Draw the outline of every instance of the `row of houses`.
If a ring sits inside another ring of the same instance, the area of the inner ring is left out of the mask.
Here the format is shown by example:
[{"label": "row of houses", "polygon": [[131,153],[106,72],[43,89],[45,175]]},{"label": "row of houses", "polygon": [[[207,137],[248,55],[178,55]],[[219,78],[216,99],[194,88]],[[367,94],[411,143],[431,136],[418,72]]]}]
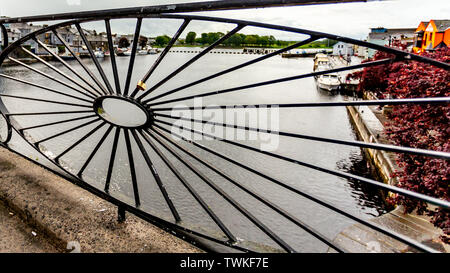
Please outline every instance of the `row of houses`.
[{"label": "row of houses", "polygon": [[[30,33],[41,29],[45,26],[22,23],[13,23],[9,24],[5,24],[7,31],[9,44],[10,44],[24,37]],[[77,52],[81,53],[87,50],[77,29],[73,27],[67,27],[63,28],[59,28],[58,32],[65,41],[68,44]],[[84,34],[92,47],[97,50],[107,51],[109,46],[106,32],[102,32],[98,33],[94,30],[83,29]],[[62,46],[63,44],[57,36],[51,31],[49,31],[36,36],[36,39],[52,47]],[[134,34],[121,35],[113,34],[112,38],[114,46],[118,48],[120,39],[126,39],[127,43],[132,44],[134,36]],[[31,39],[24,43],[24,45],[28,45],[33,53],[45,53],[44,49],[40,47],[38,43]],[[140,40],[144,40],[149,43],[154,42],[154,39],[140,36]],[[0,42],[2,42],[3,37],[0,37]]]},{"label": "row of houses", "polygon": [[[394,28],[390,29],[381,27],[376,28],[371,28],[366,41],[375,44],[383,46],[390,46],[393,42],[395,40],[407,45],[412,49],[416,28]],[[335,44],[333,48],[333,55],[336,55],[345,57],[352,56],[358,56],[362,57],[366,59],[371,58],[376,54],[376,50],[355,45],[340,42]]]},{"label": "row of houses", "polygon": [[[398,41],[407,46],[408,50],[415,53],[421,53],[427,51],[433,51],[439,48],[450,47],[450,20],[429,20],[431,21],[421,22],[417,28],[392,28],[390,29],[381,27],[373,28],[372,27],[366,41],[372,43],[383,46],[391,46],[394,41]],[[344,58],[348,58],[350,56],[361,56],[365,58],[371,58],[375,55],[376,50],[355,45],[348,44],[341,42],[339,42],[333,46],[333,55],[343,56]]]},{"label": "row of houses", "polygon": [[450,20],[432,20],[430,21],[425,21],[420,23],[415,32],[414,44],[413,51],[416,53],[420,53],[426,51],[436,50],[436,49],[450,46]]}]

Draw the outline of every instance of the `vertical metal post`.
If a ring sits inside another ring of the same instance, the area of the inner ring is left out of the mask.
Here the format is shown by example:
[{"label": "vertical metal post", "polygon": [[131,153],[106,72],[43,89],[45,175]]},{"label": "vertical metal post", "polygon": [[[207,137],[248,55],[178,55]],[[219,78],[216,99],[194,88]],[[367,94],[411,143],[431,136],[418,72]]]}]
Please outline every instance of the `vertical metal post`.
[{"label": "vertical metal post", "polygon": [[120,223],[124,223],[126,220],[126,212],[125,207],[119,205],[118,208],[118,222]]}]

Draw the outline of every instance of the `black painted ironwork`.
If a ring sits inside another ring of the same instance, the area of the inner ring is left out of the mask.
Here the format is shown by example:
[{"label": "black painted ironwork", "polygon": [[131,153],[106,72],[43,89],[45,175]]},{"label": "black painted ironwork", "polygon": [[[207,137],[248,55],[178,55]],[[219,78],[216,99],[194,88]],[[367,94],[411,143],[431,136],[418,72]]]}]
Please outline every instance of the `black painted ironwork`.
[{"label": "black painted ironwork", "polygon": [[[356,175],[319,166],[280,154],[260,150],[251,146],[219,137],[191,128],[177,125],[169,121],[175,119],[196,123],[278,135],[283,137],[432,157],[444,160],[450,159],[449,153],[383,144],[344,140],[245,126],[214,122],[198,119],[173,117],[163,112],[172,110],[239,109],[248,107],[261,108],[301,108],[370,105],[443,104],[450,103],[450,97],[436,98],[369,100],[307,103],[228,105],[193,107],[167,107],[166,104],[233,92],[244,92],[250,89],[337,72],[403,61],[420,61],[448,70],[450,65],[432,59],[402,51],[331,34],[269,24],[213,17],[173,14],[183,12],[326,3],[333,3],[338,1],[237,1],[233,0],[183,4],[29,17],[0,19],[1,30],[6,32],[3,23],[50,20],[71,20],[55,24],[29,34],[10,45],[4,44],[4,49],[0,55],[0,64],[9,60],[65,88],[40,85],[19,77],[0,73],[1,78],[56,94],[51,100],[40,98],[38,93],[26,97],[12,94],[0,89],[0,111],[7,124],[6,137],[0,139],[1,146],[12,149],[8,144],[13,134],[18,134],[42,156],[48,159],[62,171],[58,174],[118,206],[119,221],[125,221],[125,211],[130,212],[197,245],[204,240],[240,251],[251,252],[256,251],[239,241],[230,222],[226,222],[202,193],[196,189],[180,169],[181,165],[201,180],[207,188],[213,191],[238,213],[249,221],[276,244],[279,248],[287,252],[299,252],[273,228],[266,224],[206,174],[205,168],[220,176],[235,187],[332,249],[339,252],[347,251],[309,224],[242,183],[208,161],[209,156],[220,158],[236,167],[250,172],[288,191],[408,245],[425,252],[435,252],[435,249],[347,212],[338,206],[292,186],[200,143],[173,132],[169,128],[176,128],[215,140],[248,151],[335,176],[362,183],[448,209],[450,202],[414,192]],[[323,37],[391,53],[392,58],[250,84],[193,95],[183,95],[175,99],[158,100],[170,95],[260,62]],[[145,75],[141,76],[141,82],[146,83],[152,74],[156,72],[174,44],[190,23],[196,21],[226,23],[235,26],[232,30],[146,90],[140,95],[140,88],[132,86],[132,78],[140,32],[144,19],[169,19],[181,21],[180,27]],[[245,27],[253,27],[307,35],[305,40],[170,90],[155,96],[153,92]],[[166,187],[169,181],[164,181],[155,161],[160,161],[177,180],[189,196],[193,198],[223,234],[215,236],[185,225],[180,209]],[[110,24],[112,19],[136,18],[136,28],[124,88],[121,89]],[[141,190],[137,158],[143,158],[144,165],[154,180],[173,219],[167,220],[146,211]],[[106,29],[112,66],[112,77],[108,76],[98,60],[80,24],[94,21],[104,21]],[[123,126],[105,117],[104,100],[112,98],[134,105],[146,118],[146,122],[138,126]],[[98,71],[94,73],[60,34],[57,30],[69,26],[76,27],[88,51],[90,59]],[[46,45],[37,39],[38,35],[51,31],[70,53],[88,77],[83,76],[72,64],[51,51]],[[101,156],[107,164],[104,174],[104,183],[101,188],[95,187],[84,176],[96,156]],[[10,112],[4,98],[48,105],[49,110],[54,104],[59,107],[57,111]],[[66,167],[63,157],[90,141],[94,143],[77,171]],[[130,178],[121,182],[131,185],[131,197],[127,198],[113,188],[114,171],[124,167],[129,170]],[[69,82],[59,79],[10,55],[18,48]],[[70,72],[66,72],[22,46],[29,40],[34,40],[47,51],[55,60]],[[63,139],[70,133],[75,132],[80,135],[61,151],[49,154],[48,142]],[[37,140],[31,139],[29,131],[41,128],[63,129]],[[176,136],[184,143],[188,143],[205,152],[203,158],[170,137]],[[38,122],[30,120],[37,116],[62,118],[56,121]],[[124,148],[127,154],[125,162],[118,160],[119,148]],[[23,119],[29,119],[26,125],[22,126]],[[96,78],[95,73],[100,75],[101,81]],[[200,243],[202,247],[208,248],[207,244]],[[110,85],[111,77],[115,84]]]}]

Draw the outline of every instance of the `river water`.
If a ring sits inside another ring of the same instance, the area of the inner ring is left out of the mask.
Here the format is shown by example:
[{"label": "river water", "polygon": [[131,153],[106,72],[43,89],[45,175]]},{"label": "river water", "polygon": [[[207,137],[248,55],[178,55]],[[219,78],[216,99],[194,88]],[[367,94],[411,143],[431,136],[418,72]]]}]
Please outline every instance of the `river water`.
[{"label": "river water", "polygon": [[[205,140],[196,140],[197,142],[309,194],[319,197],[346,211],[366,219],[377,216],[385,212],[381,198],[377,191],[347,180],[217,141]],[[354,222],[234,165],[184,142],[177,142],[236,180],[287,211],[330,238]],[[341,170],[369,177],[370,172],[359,148],[291,138],[281,136],[275,141],[276,149],[272,152],[294,159],[334,170]],[[339,101],[345,99],[340,95],[333,95],[317,89],[313,78],[304,79],[206,97],[202,101],[203,105],[261,104]],[[283,108],[271,119],[281,131],[346,140],[355,140],[356,136],[351,126],[345,107],[327,107],[323,108]],[[215,173],[180,152],[182,156],[299,252],[323,252],[328,248],[309,234],[237,188]],[[157,101],[204,93],[247,84],[311,72],[313,64],[312,58],[289,59],[276,56],[267,60],[170,95]],[[268,237],[161,146],[156,144],[226,225],[243,243],[252,242],[278,248]],[[182,219],[181,225],[224,239],[220,230],[150,147],[141,139]],[[210,53],[156,90],[153,94],[158,95],[192,81],[258,57],[254,55]],[[142,155],[131,136],[141,202],[141,209],[169,221],[174,220]],[[127,153],[123,135],[121,135],[111,183],[111,194],[133,205],[134,201]],[[111,132],[83,174],[83,180],[103,190],[113,139]],[[74,173],[78,171],[108,127],[104,126],[90,137],[61,158],[65,167]],[[0,89],[10,94],[75,103],[88,104],[0,77]],[[21,100],[3,97],[3,101],[10,113],[82,110],[90,110],[85,108]],[[53,156],[63,151],[82,136],[101,123],[96,122],[86,127],[45,142],[41,147],[48,155]],[[20,66],[1,68],[3,73],[75,95],[73,91],[38,74]],[[149,88],[195,55],[192,53],[170,53],[146,84]],[[40,140],[93,119],[89,118],[68,123],[27,131],[30,141]],[[72,118],[81,117],[78,114],[39,116],[20,116],[15,119],[24,127]],[[156,59],[158,55],[137,56],[131,83],[132,88]],[[43,157],[34,152],[16,135],[11,146],[45,163]],[[128,67],[129,57],[117,57],[120,79],[123,88]],[[99,61],[113,86],[112,68],[108,57]],[[57,78],[62,78],[43,64],[36,63],[31,66]],[[259,149],[264,139],[236,141]],[[192,100],[156,106],[154,107],[169,107],[182,104],[190,106],[195,104]],[[83,59],[90,69],[100,78],[91,60]],[[59,63],[51,63],[69,75],[74,75]],[[68,61],[76,70],[88,77],[74,61]],[[171,119],[159,118],[168,122],[175,122]],[[199,118],[209,119],[206,113]],[[217,113],[211,120],[218,121]],[[189,51],[201,50],[189,47]],[[172,114],[169,110],[163,114]]]}]

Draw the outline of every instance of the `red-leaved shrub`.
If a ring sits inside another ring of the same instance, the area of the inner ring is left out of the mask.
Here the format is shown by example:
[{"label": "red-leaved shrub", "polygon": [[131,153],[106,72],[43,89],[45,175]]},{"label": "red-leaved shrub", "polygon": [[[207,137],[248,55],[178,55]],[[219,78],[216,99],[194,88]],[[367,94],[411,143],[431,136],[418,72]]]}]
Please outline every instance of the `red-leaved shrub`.
[{"label": "red-leaved shrub", "polygon": [[[353,76],[359,76],[361,80],[359,91],[371,91],[376,94],[378,98],[409,98],[446,97],[450,96],[450,71],[419,62],[412,61],[408,62],[400,62],[366,68]],[[404,105],[394,106],[392,112],[389,116],[389,121],[385,126],[385,131],[391,141],[397,145],[439,151],[450,152],[450,109],[449,104],[423,104],[419,105]],[[397,164],[402,169],[395,174],[398,179],[398,186],[410,190],[449,201],[450,164],[448,160],[439,159],[402,153],[397,156]],[[430,216],[434,225],[441,228],[446,235],[442,238],[444,242],[450,243],[450,211],[431,207],[425,203],[417,201],[398,195],[389,201],[405,206],[405,212],[409,213],[415,210],[420,214],[426,214]],[[450,48],[444,48],[431,53],[426,53],[423,55],[443,62],[450,63]],[[393,56],[379,51],[374,57],[375,61]]]}]

